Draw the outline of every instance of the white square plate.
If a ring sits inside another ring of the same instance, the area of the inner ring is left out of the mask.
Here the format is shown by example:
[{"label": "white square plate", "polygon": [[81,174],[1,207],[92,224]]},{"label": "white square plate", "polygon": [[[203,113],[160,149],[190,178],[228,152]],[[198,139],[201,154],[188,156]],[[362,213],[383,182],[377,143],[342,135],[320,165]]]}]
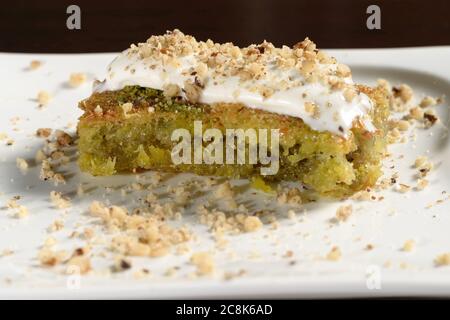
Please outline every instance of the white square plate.
[{"label": "white square plate", "polygon": [[[76,107],[77,101],[90,95],[90,84],[72,90],[66,83],[71,72],[86,72],[90,80],[103,77],[106,67],[116,54],[43,55],[37,54],[0,54],[0,103],[1,109],[0,130],[15,140],[14,146],[7,146],[4,139],[0,144],[0,252],[7,249],[14,250],[13,255],[0,256],[0,298],[143,298],[338,297],[421,296],[450,296],[450,267],[436,267],[433,262],[436,256],[450,251],[450,189],[450,146],[446,128],[449,117],[448,102],[436,108],[442,121],[428,130],[417,129],[417,140],[389,147],[393,156],[385,161],[385,173],[400,172],[399,182],[415,186],[413,165],[418,155],[427,155],[436,167],[429,175],[430,185],[425,191],[400,193],[392,189],[381,192],[384,201],[353,202],[354,212],[348,221],[337,225],[330,222],[341,202],[324,201],[306,206],[306,213],[299,209],[295,220],[289,219],[281,209],[278,216],[279,226],[275,231],[269,224],[258,232],[227,237],[230,245],[224,250],[217,250],[211,235],[194,214],[185,213],[181,222],[194,231],[198,238],[192,244],[193,251],[208,250],[214,253],[217,269],[213,276],[191,279],[195,268],[189,264],[189,255],[170,255],[160,258],[132,258],[133,269],[122,273],[108,274],[113,254],[95,252],[92,260],[94,271],[75,280],[59,271],[40,267],[36,255],[48,233],[47,228],[56,219],[63,219],[65,227],[51,235],[58,240],[57,248],[70,250],[85,243],[84,239],[68,237],[75,230],[81,231],[87,226],[95,226],[99,240],[108,237],[86,212],[86,208],[94,198],[129,207],[144,193],[136,191],[124,197],[114,193],[107,194],[104,187],[121,185],[135,180],[134,175],[99,178],[80,173],[74,162],[63,168],[69,177],[67,184],[57,187],[39,180],[39,167],[32,165],[24,175],[16,166],[16,158],[34,159],[34,154],[42,145],[42,140],[34,136],[35,130],[42,127],[61,128],[73,133],[80,111]],[[450,47],[430,47],[426,48],[352,50],[327,50],[339,60],[351,66],[357,82],[373,85],[377,78],[386,78],[394,84],[407,83],[413,87],[418,98],[425,95],[438,96],[450,93]],[[67,210],[57,210],[50,204],[49,195],[50,190],[58,190],[72,197],[72,207]],[[28,206],[30,216],[18,220],[4,204],[16,194],[22,197],[19,203]],[[40,90],[48,90],[54,98],[44,110],[39,110],[34,99]],[[334,263],[324,258],[334,244],[342,250],[342,258]],[[151,277],[136,280],[132,272],[143,266],[151,270]],[[81,183],[93,190],[83,197],[76,197],[76,187]],[[224,281],[224,273],[246,270],[245,276]],[[168,178],[160,188],[183,179],[193,179],[189,174]],[[33,58],[45,62],[39,70],[29,71],[27,67]],[[403,243],[412,238],[416,244],[412,252],[401,251]],[[274,202],[259,195],[259,205],[270,206]],[[171,278],[165,275],[167,269],[175,266],[179,268]],[[373,250],[364,250],[367,244],[373,244]],[[292,251],[292,257],[286,258],[286,251]],[[250,195],[244,191],[241,200]]]}]

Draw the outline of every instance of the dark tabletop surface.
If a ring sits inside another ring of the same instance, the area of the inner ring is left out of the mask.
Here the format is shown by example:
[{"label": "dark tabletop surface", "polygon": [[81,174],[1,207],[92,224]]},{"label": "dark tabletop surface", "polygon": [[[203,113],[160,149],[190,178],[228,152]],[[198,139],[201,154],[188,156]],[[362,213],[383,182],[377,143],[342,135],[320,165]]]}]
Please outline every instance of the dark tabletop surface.
[{"label": "dark tabletop surface", "polygon": [[[450,45],[450,0],[386,0],[382,1],[350,0],[322,0],[318,1],[286,0],[208,0],[183,1],[175,0],[131,0],[123,1],[51,0],[32,1],[16,0],[2,3],[0,11],[0,51],[21,52],[102,52],[123,50],[133,42],[143,41],[153,34],[160,34],[169,29],[177,28],[202,40],[209,38],[219,42],[231,41],[239,45],[246,45],[266,39],[278,45],[284,44],[291,45],[307,36],[313,39],[320,47],[335,48],[420,46],[429,45]],[[81,9],[81,30],[69,30],[66,26],[67,13],[66,8],[71,4],[77,4]],[[370,30],[366,27],[367,7],[372,4],[377,4],[381,10],[381,30]]]}]

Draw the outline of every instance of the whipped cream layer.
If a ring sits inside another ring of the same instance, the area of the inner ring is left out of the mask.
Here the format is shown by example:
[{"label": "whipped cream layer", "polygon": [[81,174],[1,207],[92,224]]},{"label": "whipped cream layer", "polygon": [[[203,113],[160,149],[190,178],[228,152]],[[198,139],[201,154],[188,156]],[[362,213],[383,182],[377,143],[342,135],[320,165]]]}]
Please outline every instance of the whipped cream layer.
[{"label": "whipped cream layer", "polygon": [[241,49],[231,44],[216,44],[211,41],[201,42],[176,30],[165,35],[152,37],[146,42],[123,51],[110,65],[106,79],[95,86],[94,91],[98,92],[119,90],[127,86],[134,85],[162,90],[170,96],[180,96],[189,101],[209,104],[220,103],[241,103],[248,107],[284,115],[300,118],[313,129],[319,131],[327,131],[345,137],[357,120],[369,131],[376,130],[367,114],[373,106],[368,96],[358,91],[352,81],[350,70],[347,66],[339,64],[324,53],[316,49],[314,43],[307,39],[293,47],[276,48],[270,43],[266,42]]}]

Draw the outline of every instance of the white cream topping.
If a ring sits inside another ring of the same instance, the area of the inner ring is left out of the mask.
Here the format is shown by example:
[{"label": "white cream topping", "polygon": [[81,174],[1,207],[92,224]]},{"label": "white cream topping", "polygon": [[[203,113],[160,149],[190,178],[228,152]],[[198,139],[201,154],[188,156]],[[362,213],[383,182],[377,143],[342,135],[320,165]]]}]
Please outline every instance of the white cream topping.
[{"label": "white cream topping", "polygon": [[[264,69],[263,73],[243,77],[242,71],[249,65],[249,61],[242,61],[242,55],[235,54],[237,63],[232,64],[226,61],[222,63],[211,63],[204,48],[209,47],[211,51],[217,48],[221,55],[224,50],[216,44],[195,42],[198,46],[186,54],[177,55],[157,52],[158,54],[142,54],[142,49],[151,44],[151,50],[155,50],[155,40],[149,42],[125,50],[109,65],[107,78],[93,89],[97,92],[119,90],[129,85],[134,85],[163,90],[169,85],[176,85],[181,89],[185,88],[186,83],[197,83],[199,87],[198,102],[209,104],[220,103],[241,103],[248,107],[284,115],[300,118],[314,130],[327,131],[346,137],[355,120],[359,119],[368,131],[375,130],[367,114],[372,107],[372,103],[368,96],[355,90],[350,72],[344,76],[337,76],[339,65],[332,59],[322,59],[322,63],[315,61],[313,73],[305,73],[301,66],[305,59],[299,58],[297,62],[288,60],[289,66],[281,65],[279,54],[262,54],[261,63],[251,67],[257,68],[260,64]],[[184,90],[180,90],[179,96],[189,100]],[[157,50],[161,50],[158,46],[164,36],[159,36],[156,42]],[[270,51],[279,50],[286,50],[287,46],[281,49],[269,47]],[[242,72],[229,72],[234,67]],[[177,37],[185,36],[177,31]],[[317,79],[308,78],[313,74]],[[213,55],[216,60],[218,55]],[[168,32],[168,36],[174,35]],[[243,54],[249,54],[245,50]]]}]

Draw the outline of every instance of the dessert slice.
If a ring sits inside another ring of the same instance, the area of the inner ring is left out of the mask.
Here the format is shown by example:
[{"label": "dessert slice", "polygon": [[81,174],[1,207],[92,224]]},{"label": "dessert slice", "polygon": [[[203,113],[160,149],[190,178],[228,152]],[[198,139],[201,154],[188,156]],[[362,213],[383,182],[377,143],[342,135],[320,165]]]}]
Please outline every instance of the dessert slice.
[{"label": "dessert slice", "polygon": [[79,168],[94,175],[108,175],[145,169],[247,178],[264,175],[264,179],[299,181],[323,195],[342,197],[373,185],[381,173],[380,164],[385,152],[386,120],[388,116],[388,102],[383,88],[371,88],[353,84],[350,69],[316,48],[308,38],[292,47],[276,48],[268,42],[243,48],[237,47],[230,43],[218,44],[211,41],[201,42],[176,30],[161,36],[154,36],[137,46],[133,45],[117,57],[109,66],[106,80],[95,84],[93,95],[78,104],[85,111],[78,124]]}]

